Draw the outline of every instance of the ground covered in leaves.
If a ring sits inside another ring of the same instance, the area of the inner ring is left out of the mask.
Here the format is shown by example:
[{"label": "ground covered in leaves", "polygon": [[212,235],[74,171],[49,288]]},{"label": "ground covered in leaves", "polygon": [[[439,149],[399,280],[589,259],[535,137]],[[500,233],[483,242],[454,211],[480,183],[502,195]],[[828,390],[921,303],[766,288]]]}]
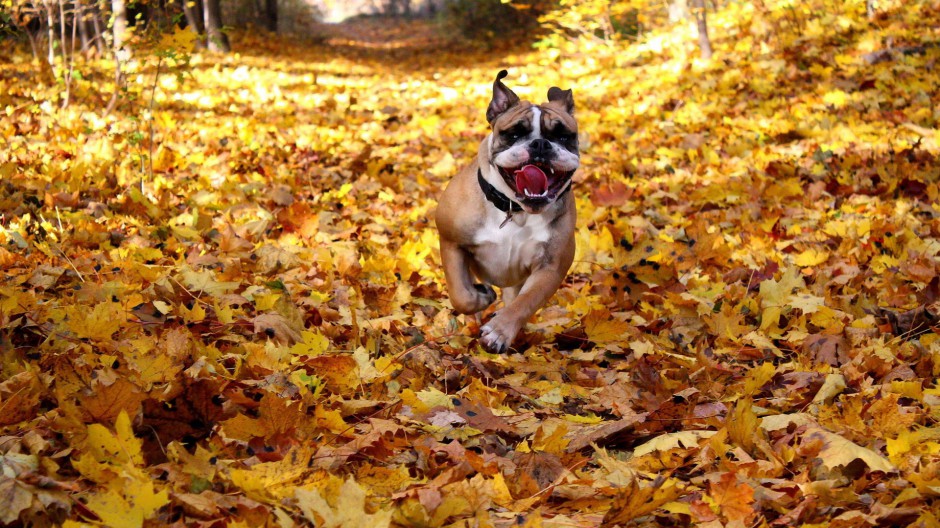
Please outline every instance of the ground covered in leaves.
[{"label": "ground covered in leaves", "polygon": [[[916,1],[866,17],[861,3],[814,2],[783,8],[765,2],[735,4],[711,15],[715,59],[699,62],[693,34],[683,27],[650,32],[630,46],[518,51],[437,44],[432,33],[385,22],[311,41],[235,34],[233,56],[193,55],[187,65],[140,51],[116,111],[104,114],[110,93],[108,63],[80,63],[68,109],[58,109],[58,86],[24,49],[0,52],[0,419],[0,523],[130,526],[627,526],[940,526],[940,387],[940,339],[936,333],[940,242],[938,131],[940,4]],[[579,211],[578,254],[568,281],[506,356],[488,355],[477,346],[475,321],[454,315],[445,296],[431,217],[435,197],[486,132],[484,115],[493,76],[505,66],[516,93],[539,101],[553,84],[574,89],[584,152],[575,192]]]}]

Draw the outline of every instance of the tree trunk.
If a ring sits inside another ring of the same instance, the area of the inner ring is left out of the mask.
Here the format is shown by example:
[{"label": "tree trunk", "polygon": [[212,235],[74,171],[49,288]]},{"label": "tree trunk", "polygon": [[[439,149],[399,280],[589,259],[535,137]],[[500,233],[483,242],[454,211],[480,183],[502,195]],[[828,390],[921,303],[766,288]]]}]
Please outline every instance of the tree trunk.
[{"label": "tree trunk", "polygon": [[47,60],[55,73],[55,57],[54,53],[55,45],[55,37],[54,12],[52,4],[52,0],[45,0],[46,16],[46,26],[48,42],[48,47]]},{"label": "tree trunk", "polygon": [[689,7],[686,0],[672,0],[668,6],[669,22],[673,24],[681,23],[689,18]]},{"label": "tree trunk", "polygon": [[207,40],[207,47],[210,51],[223,52],[230,52],[229,40],[222,30],[221,12],[219,0],[203,0],[204,12],[204,21],[206,26]]},{"label": "tree trunk", "polygon": [[94,31],[94,43],[101,55],[106,54],[107,46],[104,36],[103,26],[97,4],[92,4],[91,15],[90,13],[92,27]]},{"label": "tree trunk", "polygon": [[692,5],[698,31],[698,38],[701,56],[704,59],[711,59],[713,51],[710,39],[708,33],[705,4],[705,0],[692,0]]},{"label": "tree trunk", "polygon": [[197,36],[196,43],[196,48],[201,49],[205,49],[205,26],[203,20],[203,9],[200,0],[182,0],[183,9],[188,28]]},{"label": "tree trunk", "polygon": [[74,23],[78,30],[78,34],[81,44],[81,52],[86,54],[93,41],[90,36],[83,5],[82,0],[76,0],[74,7],[75,12]]},{"label": "tree trunk", "polygon": [[112,35],[113,41],[112,43],[114,51],[122,61],[129,56],[129,50],[125,47],[128,26],[126,5],[124,0],[112,0]]},{"label": "tree trunk", "polygon": [[73,26],[73,31],[70,51],[66,51],[67,32],[66,11],[65,0],[59,0],[60,49],[60,54],[62,61],[62,76],[64,83],[64,93],[62,103],[62,108],[67,108],[70,102],[71,88],[71,83],[75,43],[75,26]]},{"label": "tree trunk", "polygon": [[266,30],[273,32],[277,32],[278,28],[278,17],[277,0],[264,0],[264,19]]}]

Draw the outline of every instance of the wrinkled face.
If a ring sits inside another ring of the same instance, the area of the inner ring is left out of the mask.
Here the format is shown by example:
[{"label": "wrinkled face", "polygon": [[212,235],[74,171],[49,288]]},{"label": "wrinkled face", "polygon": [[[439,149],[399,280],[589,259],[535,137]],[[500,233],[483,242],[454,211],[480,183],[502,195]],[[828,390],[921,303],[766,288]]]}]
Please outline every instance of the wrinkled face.
[{"label": "wrinkled face", "polygon": [[508,186],[515,191],[515,200],[537,212],[555,201],[570,183],[570,179],[579,165],[577,124],[573,116],[566,112],[563,105],[553,101],[540,105],[534,105],[525,101],[520,101],[498,116],[493,122],[493,131],[491,147],[491,158]]}]

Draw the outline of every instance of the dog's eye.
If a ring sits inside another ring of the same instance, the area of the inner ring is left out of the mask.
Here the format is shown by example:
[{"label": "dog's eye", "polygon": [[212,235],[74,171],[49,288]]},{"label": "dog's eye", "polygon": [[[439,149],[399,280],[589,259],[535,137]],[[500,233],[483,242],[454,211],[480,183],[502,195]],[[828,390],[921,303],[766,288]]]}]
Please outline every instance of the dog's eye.
[{"label": "dog's eye", "polygon": [[528,136],[529,130],[521,125],[517,125],[513,127],[500,133],[500,135],[503,139],[507,141],[514,142],[523,137]]},{"label": "dog's eye", "polygon": [[549,139],[562,143],[570,145],[577,141],[577,134],[566,129],[559,129],[558,128],[551,130],[548,134]]}]

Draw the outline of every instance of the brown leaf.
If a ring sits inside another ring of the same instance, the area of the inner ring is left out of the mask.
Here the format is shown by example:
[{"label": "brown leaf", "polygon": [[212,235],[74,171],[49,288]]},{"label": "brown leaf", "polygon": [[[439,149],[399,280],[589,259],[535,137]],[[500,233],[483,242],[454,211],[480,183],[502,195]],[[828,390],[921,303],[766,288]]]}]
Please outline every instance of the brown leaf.
[{"label": "brown leaf", "polygon": [[279,436],[294,437],[300,439],[310,439],[316,430],[316,425],[304,411],[302,403],[283,399],[272,393],[265,393],[257,410],[258,418],[251,418],[242,413],[221,423],[223,432],[228,437],[246,441],[256,437],[272,437]]},{"label": "brown leaf", "polygon": [[19,373],[0,383],[0,426],[12,425],[30,419],[36,415],[43,385],[35,373],[27,371]]},{"label": "brown leaf", "polygon": [[136,417],[140,412],[141,404],[147,397],[140,392],[137,386],[123,378],[119,378],[111,385],[97,384],[83,394],[77,395],[77,403],[82,412],[85,422],[92,423],[111,424],[123,410],[131,417]]},{"label": "brown leaf", "polygon": [[616,421],[606,422],[597,426],[588,432],[580,431],[569,443],[567,447],[567,452],[575,452],[589,447],[593,444],[604,446],[616,445],[628,440],[630,431],[631,433],[635,424],[640,423],[646,419],[648,413],[640,413]]},{"label": "brown leaf", "polygon": [[754,488],[745,482],[740,482],[737,472],[728,472],[721,475],[718,481],[709,483],[709,493],[722,516],[731,522],[737,522],[747,524],[757,515],[753,505],[755,501]]},{"label": "brown leaf", "polygon": [[816,334],[806,338],[803,343],[803,350],[812,357],[815,363],[820,364],[827,364],[833,366],[839,366],[845,364],[848,360],[848,345],[842,336],[832,335]]},{"label": "brown leaf", "polygon": [[146,399],[143,404],[142,426],[140,432],[144,439],[144,451],[147,459],[157,461],[165,459],[165,446],[174,441],[196,441],[206,437],[224,416],[222,393],[226,384],[217,379],[188,380],[185,385],[176,387],[176,391],[165,396],[166,400],[160,401],[153,398]]},{"label": "brown leaf", "polygon": [[534,496],[547,489],[560,477],[568,471],[557,455],[540,451],[534,452],[516,453],[512,460],[516,465],[516,472],[508,482],[515,498],[526,498]]},{"label": "brown leaf", "polygon": [[0,523],[7,525],[14,523],[19,517],[21,513],[32,505],[33,499],[33,494],[22,484],[15,479],[5,476],[0,481]]},{"label": "brown leaf", "polygon": [[619,525],[623,526],[628,524],[633,520],[648,515],[667,503],[676,499],[682,495],[682,490],[673,482],[667,482],[665,477],[660,476],[648,484],[641,486],[637,479],[633,479],[628,486],[618,491],[611,504],[610,510],[605,514],[601,526],[612,528]]},{"label": "brown leaf", "polygon": [[518,433],[502,418],[495,415],[490,408],[472,402],[464,399],[453,399],[454,411],[466,421],[468,425],[486,432],[493,432],[512,437],[517,437]]},{"label": "brown leaf", "polygon": [[937,332],[940,327],[940,302],[927,306],[920,306],[914,309],[899,313],[881,308],[877,314],[884,323],[888,325],[887,332],[906,340],[911,339],[930,332]]},{"label": "brown leaf", "polygon": [[590,194],[590,199],[595,206],[602,207],[618,207],[625,204],[633,195],[633,191],[627,187],[624,183],[617,181],[615,182],[602,184],[591,187]]},{"label": "brown leaf", "polygon": [[263,335],[274,340],[283,345],[292,345],[302,340],[301,333],[303,328],[290,321],[282,315],[277,313],[265,313],[257,315],[253,320],[254,330],[256,334]]},{"label": "brown leaf", "polygon": [[304,363],[311,373],[321,377],[331,391],[337,394],[354,394],[359,389],[358,364],[353,357],[345,355],[322,355],[305,359]]}]

